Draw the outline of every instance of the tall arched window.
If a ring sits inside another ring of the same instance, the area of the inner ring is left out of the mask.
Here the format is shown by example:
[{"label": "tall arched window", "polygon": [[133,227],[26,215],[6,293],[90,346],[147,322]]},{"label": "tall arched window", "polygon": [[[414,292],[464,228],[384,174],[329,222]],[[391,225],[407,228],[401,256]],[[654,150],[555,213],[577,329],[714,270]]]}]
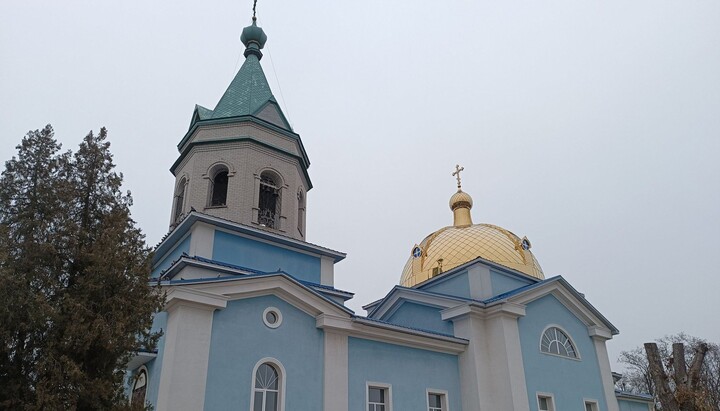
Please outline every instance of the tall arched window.
[{"label": "tall arched window", "polygon": [[216,169],[212,175],[211,183],[210,206],[213,207],[224,206],[226,205],[228,185],[228,168],[221,166],[216,168]]},{"label": "tall arched window", "polygon": [[258,210],[258,224],[271,228],[278,228],[278,222],[280,217],[281,205],[280,187],[281,183],[280,177],[269,171],[263,171],[260,177],[260,188]]},{"label": "tall arched window", "polygon": [[542,334],[540,347],[542,352],[576,359],[578,358],[578,354],[574,344],[568,335],[558,327],[550,326]]},{"label": "tall arched window", "polygon": [[255,380],[253,392],[253,411],[279,411],[281,382],[279,372],[271,363],[262,363],[257,369],[255,376]]},{"label": "tall arched window", "polygon": [[147,371],[143,366],[135,377],[131,394],[131,403],[133,406],[138,405],[144,406],[145,405],[147,386],[148,379],[147,376]]},{"label": "tall arched window", "polygon": [[302,191],[303,190],[299,190],[297,195],[298,203],[298,212],[297,216],[298,222],[298,229],[301,235],[304,235],[304,231],[305,209],[305,197]]},{"label": "tall arched window", "polygon": [[182,214],[185,192],[186,181],[185,178],[182,178],[179,183],[176,190],[175,201],[175,205],[173,215],[173,220],[175,223],[179,219]]}]

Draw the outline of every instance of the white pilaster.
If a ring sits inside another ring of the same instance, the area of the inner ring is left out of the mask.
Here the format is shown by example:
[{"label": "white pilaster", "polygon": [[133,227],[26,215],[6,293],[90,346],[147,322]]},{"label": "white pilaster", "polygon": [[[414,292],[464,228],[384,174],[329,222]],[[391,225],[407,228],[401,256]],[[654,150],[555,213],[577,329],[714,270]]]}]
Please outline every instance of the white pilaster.
[{"label": "white pilaster", "polygon": [[347,335],[324,330],[324,389],[323,400],[324,404],[323,411],[348,411],[348,339]]},{"label": "white pilaster", "polygon": [[320,283],[323,285],[334,286],[334,261],[331,257],[321,256],[321,279]]},{"label": "white pilaster", "polygon": [[492,281],[489,267],[480,264],[476,264],[468,269],[468,276],[470,295],[472,299],[484,300],[493,296]]},{"label": "white pilaster", "polygon": [[204,408],[204,403],[213,315],[215,310],[227,306],[225,298],[195,291],[191,292],[172,289],[167,294],[166,309],[168,316],[157,405],[156,409],[160,411],[170,410],[191,409],[200,410]]},{"label": "white pilaster", "polygon": [[524,306],[510,304],[502,306],[489,313],[480,311],[473,307],[467,306],[465,310],[456,308],[443,311],[443,319],[452,319],[454,323],[455,335],[469,340],[468,348],[459,357],[463,409],[483,411],[509,410],[522,411],[529,411],[529,405],[517,322],[517,318],[524,314]]},{"label": "white pilaster", "polygon": [[209,259],[212,259],[213,255],[214,237],[215,230],[212,226],[202,223],[197,223],[192,227],[189,251],[189,256],[197,256]]},{"label": "white pilaster", "polygon": [[606,342],[610,337],[610,335],[600,335],[600,333],[595,333],[591,331],[591,336],[593,340],[601,375],[604,393],[608,409],[608,411],[619,411],[619,406],[615,394],[609,358],[606,346]]}]

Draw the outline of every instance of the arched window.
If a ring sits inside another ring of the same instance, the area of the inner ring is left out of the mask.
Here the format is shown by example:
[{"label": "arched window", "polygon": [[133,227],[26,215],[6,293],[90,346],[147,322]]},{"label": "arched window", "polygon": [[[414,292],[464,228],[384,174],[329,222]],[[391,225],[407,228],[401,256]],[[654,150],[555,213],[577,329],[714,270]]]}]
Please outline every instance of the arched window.
[{"label": "arched window", "polygon": [[182,214],[185,192],[186,181],[185,178],[182,178],[176,189],[175,201],[175,205],[173,215],[173,220],[175,223],[179,219]]},{"label": "arched window", "polygon": [[228,168],[221,166],[216,168],[216,169],[212,175],[211,183],[210,206],[213,207],[226,206],[228,183]]},{"label": "arched window", "polygon": [[281,382],[278,370],[271,363],[262,363],[257,369],[255,376],[255,380],[253,392],[253,411],[279,411],[280,409]]},{"label": "arched window", "polygon": [[550,326],[542,334],[540,347],[542,352],[576,359],[578,358],[578,354],[574,344],[568,335],[558,327]]},{"label": "arched window", "polygon": [[143,366],[135,377],[131,394],[131,405],[138,405],[145,406],[147,384],[148,380],[147,375],[147,371]]},{"label": "arched window", "polygon": [[298,224],[298,229],[301,235],[304,235],[304,230],[305,208],[305,197],[302,191],[303,190],[299,190],[297,195],[298,203],[298,212],[297,216]]},{"label": "arched window", "polygon": [[280,177],[269,171],[263,171],[260,177],[260,188],[258,210],[258,224],[271,228],[279,228],[278,224],[281,208],[281,203],[280,188],[281,182]]}]

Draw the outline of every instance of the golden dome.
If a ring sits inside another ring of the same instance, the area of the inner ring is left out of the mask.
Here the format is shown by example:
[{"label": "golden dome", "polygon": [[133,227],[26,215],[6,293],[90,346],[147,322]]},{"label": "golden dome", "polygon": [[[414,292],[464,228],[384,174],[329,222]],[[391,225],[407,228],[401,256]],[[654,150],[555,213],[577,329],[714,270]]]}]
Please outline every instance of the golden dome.
[{"label": "golden dome", "polygon": [[451,198],[450,205],[454,215],[454,224],[440,229],[429,235],[418,245],[414,245],[401,277],[400,286],[411,287],[458,266],[480,257],[540,279],[544,279],[544,275],[537,260],[530,250],[531,245],[527,238],[521,239],[510,231],[491,224],[472,224],[470,213],[473,198],[459,189]]}]

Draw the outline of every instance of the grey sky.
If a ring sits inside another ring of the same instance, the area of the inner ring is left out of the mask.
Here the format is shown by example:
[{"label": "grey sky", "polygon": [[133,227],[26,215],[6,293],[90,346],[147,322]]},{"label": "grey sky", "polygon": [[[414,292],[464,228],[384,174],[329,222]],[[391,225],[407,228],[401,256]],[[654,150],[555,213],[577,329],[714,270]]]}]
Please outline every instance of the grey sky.
[{"label": "grey sky", "polygon": [[[492,223],[529,237],[546,276],[563,275],[622,331],[609,345],[611,358],[647,340],[682,331],[720,343],[720,278],[718,242],[720,219],[720,1],[531,1],[259,1],[258,17],[269,38],[262,63],[273,90],[309,152],[314,189],[308,195],[308,240],[349,254],[336,268],[336,286],[356,292],[353,309],[383,296],[397,281],[412,246],[431,232],[453,221],[447,203],[455,188],[451,172],[456,162],[464,166],[464,189],[475,198],[474,221]],[[250,23],[251,1],[65,1],[4,2],[0,10],[0,159],[7,160],[26,131],[52,123],[59,140],[72,149],[90,129],[108,127],[116,162],[135,198],[134,215],[153,245],[167,231],[174,181],[168,170],[177,155],[176,145],[188,127],[194,103],[213,108],[242,62],[241,28]]]}]

